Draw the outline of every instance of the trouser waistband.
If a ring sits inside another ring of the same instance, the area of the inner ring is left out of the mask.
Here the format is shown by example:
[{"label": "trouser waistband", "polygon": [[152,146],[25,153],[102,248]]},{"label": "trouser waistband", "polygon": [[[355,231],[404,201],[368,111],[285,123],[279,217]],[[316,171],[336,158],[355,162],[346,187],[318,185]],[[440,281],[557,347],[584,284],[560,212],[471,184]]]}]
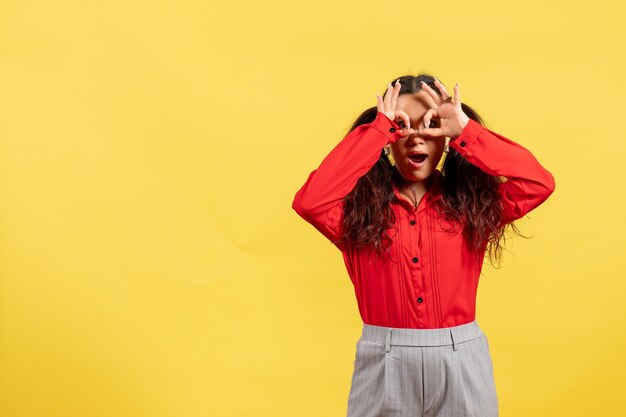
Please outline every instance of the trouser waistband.
[{"label": "trouser waistband", "polygon": [[444,328],[426,329],[398,328],[379,326],[364,323],[362,331],[361,340],[365,340],[385,345],[386,351],[389,352],[391,345],[407,346],[441,346],[452,345],[454,350],[456,350],[456,344],[466,342],[484,335],[476,320],[468,323],[456,326]]}]

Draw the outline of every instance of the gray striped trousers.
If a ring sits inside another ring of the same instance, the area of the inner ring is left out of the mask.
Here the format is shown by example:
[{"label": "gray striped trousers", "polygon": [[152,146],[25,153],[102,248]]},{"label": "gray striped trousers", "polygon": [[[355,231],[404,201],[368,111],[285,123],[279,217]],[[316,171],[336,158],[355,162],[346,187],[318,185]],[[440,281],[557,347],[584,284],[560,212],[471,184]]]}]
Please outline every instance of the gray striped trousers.
[{"label": "gray striped trousers", "polygon": [[424,329],[393,328],[363,324],[362,336],[358,339],[348,403],[347,417],[498,417],[498,404],[492,363],[487,339],[476,321],[448,328]]}]

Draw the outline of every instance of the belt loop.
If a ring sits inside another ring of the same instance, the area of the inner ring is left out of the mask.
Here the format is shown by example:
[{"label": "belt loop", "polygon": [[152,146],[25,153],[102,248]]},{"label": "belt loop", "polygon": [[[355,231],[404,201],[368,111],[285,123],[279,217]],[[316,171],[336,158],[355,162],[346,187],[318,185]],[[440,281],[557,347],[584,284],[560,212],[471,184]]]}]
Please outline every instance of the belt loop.
[{"label": "belt loop", "polygon": [[388,352],[390,351],[391,338],[392,330],[391,328],[387,328],[386,341],[385,347],[385,351]]},{"label": "belt loop", "polygon": [[453,331],[451,330],[450,329],[450,334],[452,341],[453,350],[455,351],[457,350],[453,335]]}]

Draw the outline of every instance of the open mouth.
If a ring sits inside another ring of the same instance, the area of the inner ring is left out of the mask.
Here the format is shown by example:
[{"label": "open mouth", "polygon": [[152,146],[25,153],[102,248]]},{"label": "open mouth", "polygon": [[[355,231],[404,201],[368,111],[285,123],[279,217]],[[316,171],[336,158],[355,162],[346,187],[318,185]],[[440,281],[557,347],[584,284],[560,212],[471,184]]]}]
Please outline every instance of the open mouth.
[{"label": "open mouth", "polygon": [[424,162],[428,155],[424,154],[414,154],[409,156],[409,159],[413,162],[420,164]]},{"label": "open mouth", "polygon": [[419,168],[423,167],[428,156],[427,154],[418,153],[414,153],[414,154],[409,155],[408,160],[409,158],[409,164],[415,168]]}]

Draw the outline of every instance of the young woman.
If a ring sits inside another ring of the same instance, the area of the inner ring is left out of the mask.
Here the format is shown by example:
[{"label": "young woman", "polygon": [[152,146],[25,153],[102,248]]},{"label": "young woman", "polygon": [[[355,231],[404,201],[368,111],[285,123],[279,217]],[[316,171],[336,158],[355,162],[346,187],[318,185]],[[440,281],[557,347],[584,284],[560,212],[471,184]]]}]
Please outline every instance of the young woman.
[{"label": "young woman", "polygon": [[[486,128],[477,113],[461,101],[458,82],[452,98],[442,82],[427,74],[399,77],[394,86],[390,83],[384,97],[377,96],[378,104],[359,115],[346,137],[334,147],[295,195],[292,208],[334,244],[341,252],[355,292],[363,326],[357,345],[348,404],[348,417],[401,416],[498,416],[498,405],[492,363],[487,339],[475,318],[477,288],[485,253],[492,259],[500,259],[505,228],[517,230],[512,222],[522,217],[545,201],[555,189],[554,178],[527,149],[507,138]],[[445,153],[445,163],[437,169]]]}]

